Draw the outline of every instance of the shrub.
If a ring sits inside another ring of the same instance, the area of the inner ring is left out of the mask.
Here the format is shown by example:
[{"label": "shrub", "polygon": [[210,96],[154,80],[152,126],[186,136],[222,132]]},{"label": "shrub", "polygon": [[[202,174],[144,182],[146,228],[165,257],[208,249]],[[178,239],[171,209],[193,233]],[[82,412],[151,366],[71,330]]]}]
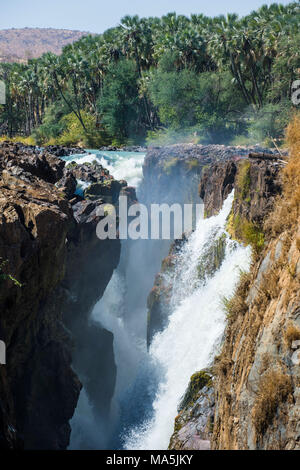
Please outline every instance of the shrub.
[{"label": "shrub", "polygon": [[90,114],[84,111],[82,111],[81,115],[86,129],[86,133],[76,116],[72,113],[69,114],[63,117],[61,121],[63,122],[65,130],[58,139],[56,143],[67,146],[72,145],[81,144],[86,147],[97,147],[107,143],[107,138],[103,130],[97,128],[96,116]]},{"label": "shrub", "polygon": [[249,195],[251,180],[250,176],[250,172],[251,164],[249,160],[241,162],[238,166],[238,170],[236,179],[236,183],[238,190],[241,195],[242,199],[245,200]]},{"label": "shrub", "polygon": [[291,322],[287,325],[284,336],[286,344],[289,346],[287,347],[291,347],[294,340],[295,341],[300,340],[300,328],[296,325]]},{"label": "shrub", "polygon": [[245,272],[241,271],[240,279],[238,284],[232,297],[228,298],[224,297],[222,300],[223,306],[227,315],[228,320],[234,320],[239,315],[243,315],[248,311],[248,307],[245,301],[248,294],[251,278],[250,273]]},{"label": "shrub", "polygon": [[188,388],[181,403],[180,402],[179,411],[180,411],[195,401],[198,397],[199,392],[205,387],[210,387],[212,384],[212,377],[206,371],[202,370],[192,375]]}]

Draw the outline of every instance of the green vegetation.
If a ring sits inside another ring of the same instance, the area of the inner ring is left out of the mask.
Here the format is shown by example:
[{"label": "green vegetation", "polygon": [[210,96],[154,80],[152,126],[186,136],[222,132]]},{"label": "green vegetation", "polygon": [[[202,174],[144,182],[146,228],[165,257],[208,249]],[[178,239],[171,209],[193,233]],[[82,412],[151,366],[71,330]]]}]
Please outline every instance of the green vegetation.
[{"label": "green vegetation", "polygon": [[176,167],[179,161],[179,159],[175,157],[169,160],[164,163],[164,172],[169,175],[171,175],[172,172]]},{"label": "green vegetation", "polygon": [[97,36],[87,36],[64,48],[60,56],[48,52],[38,59],[30,59],[27,64],[0,64],[0,78],[7,83],[7,104],[0,107],[0,132],[10,137],[21,136],[36,144],[59,143],[70,144],[81,143],[86,146],[133,143],[213,142],[257,143],[263,141],[270,144],[283,138],[283,130],[292,112],[291,83],[297,78],[300,65],[298,28],[300,16],[299,2],[294,2],[285,6],[278,4],[263,7],[243,18],[239,18],[234,14],[212,18],[194,14],[189,18],[171,13],[160,18],[144,18],[125,16],[118,25]]},{"label": "green vegetation", "polygon": [[248,309],[246,302],[246,297],[248,293],[249,288],[251,279],[251,275],[244,271],[240,271],[240,277],[239,282],[237,286],[233,295],[229,298],[224,297],[222,300],[223,307],[226,313],[228,321],[233,321],[240,315],[245,315]]},{"label": "green vegetation", "polygon": [[195,402],[198,397],[200,391],[205,387],[212,387],[212,379],[211,375],[204,370],[192,374],[188,388],[184,397],[180,404],[179,411],[180,411],[191,404]]},{"label": "green vegetation", "polygon": [[259,225],[254,223],[239,215],[234,215],[233,210],[228,219],[227,226],[227,230],[230,235],[235,239],[246,244],[251,246],[255,253],[259,253],[262,249],[265,242],[265,238],[263,230]]},{"label": "green vegetation", "polygon": [[242,199],[247,201],[249,197],[249,190],[250,192],[251,179],[250,172],[251,164],[249,160],[242,162],[239,166],[237,177],[237,187]]},{"label": "green vegetation", "polygon": [[10,274],[7,274],[2,270],[6,268],[5,267],[8,261],[6,259],[5,261],[1,259],[0,260],[0,283],[4,281],[8,281],[9,280],[13,282],[15,286],[20,287],[22,287],[22,284]]}]

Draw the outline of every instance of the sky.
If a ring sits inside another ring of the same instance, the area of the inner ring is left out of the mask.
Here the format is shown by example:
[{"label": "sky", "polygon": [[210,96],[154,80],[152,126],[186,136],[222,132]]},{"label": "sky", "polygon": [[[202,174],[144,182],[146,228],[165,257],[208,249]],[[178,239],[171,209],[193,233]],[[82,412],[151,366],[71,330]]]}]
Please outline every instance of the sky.
[{"label": "sky", "polygon": [[[69,29],[101,33],[106,29],[117,25],[122,17],[126,14],[144,16],[160,16],[174,10],[179,14],[201,13],[210,16],[235,12],[242,16],[249,13],[264,4],[271,4],[275,1],[261,0],[146,0],[0,0],[0,29],[31,27],[48,27]],[[279,3],[288,4],[291,0],[283,0]]]}]

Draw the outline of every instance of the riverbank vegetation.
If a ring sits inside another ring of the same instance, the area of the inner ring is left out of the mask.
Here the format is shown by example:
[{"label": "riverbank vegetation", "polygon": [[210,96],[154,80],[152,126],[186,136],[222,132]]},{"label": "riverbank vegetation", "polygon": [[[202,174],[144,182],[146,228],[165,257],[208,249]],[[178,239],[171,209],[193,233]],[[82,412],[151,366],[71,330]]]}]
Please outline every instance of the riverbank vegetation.
[{"label": "riverbank vegetation", "polygon": [[117,145],[149,142],[160,144],[189,141],[205,143],[232,143],[236,144],[257,143],[280,144],[283,137],[283,131],[293,111],[291,96],[293,82],[300,77],[299,31],[300,9],[298,1],[285,6],[274,4],[269,7],[265,6],[245,17],[239,18],[234,14],[212,18],[194,14],[189,18],[171,13],[161,18],[124,17],[119,25],[98,36],[87,36],[64,48],[60,56],[48,52],[38,59],[29,60],[27,64],[0,64],[0,78],[6,82],[6,106],[0,106],[0,134],[12,137],[20,135],[29,142],[40,145],[57,143],[67,145],[80,144],[91,147],[110,144]]}]

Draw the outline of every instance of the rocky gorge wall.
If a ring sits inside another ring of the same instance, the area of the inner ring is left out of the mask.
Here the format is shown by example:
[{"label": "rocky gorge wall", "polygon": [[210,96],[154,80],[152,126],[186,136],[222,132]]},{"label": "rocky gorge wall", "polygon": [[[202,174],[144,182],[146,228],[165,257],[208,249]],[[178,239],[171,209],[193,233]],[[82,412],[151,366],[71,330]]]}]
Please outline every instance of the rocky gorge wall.
[{"label": "rocky gorge wall", "polygon": [[[118,192],[125,188],[126,182],[118,183],[99,165],[97,169],[86,166],[79,171],[86,173],[86,180],[93,174],[90,182],[98,185],[91,198],[76,196],[76,171],[64,168],[65,163],[48,152],[41,152],[15,144],[3,143],[0,148],[0,203],[1,207],[0,240],[1,273],[0,280],[0,311],[1,339],[5,341],[7,364],[0,366],[0,448],[64,449],[68,446],[70,434],[69,421],[73,415],[82,386],[74,369],[80,376],[92,400],[96,390],[100,392],[95,400],[99,407],[108,409],[114,388],[115,368],[111,334],[105,330],[89,323],[89,314],[93,306],[103,293],[119,261],[120,251],[120,240],[100,241],[96,236],[96,225],[100,219],[96,212],[97,206],[103,202],[115,200]],[[101,395],[101,385],[104,380],[110,385],[105,387],[106,392]],[[90,368],[91,353],[97,374]],[[103,367],[104,353],[107,361]]]},{"label": "rocky gorge wall", "polygon": [[299,405],[299,349],[300,345],[299,304],[299,200],[292,192],[291,187],[297,194],[299,186],[299,176],[298,155],[292,153],[288,164],[279,161],[263,159],[243,159],[212,165],[204,174],[199,188],[200,196],[204,199],[206,216],[216,214],[220,209],[224,200],[231,190],[235,188],[235,196],[227,228],[232,237],[245,244],[252,244],[253,262],[249,273],[241,273],[241,279],[232,298],[224,299],[224,305],[227,315],[227,325],[221,351],[208,371],[196,372],[192,378],[187,393],[189,398],[179,410],[170,444],[170,449],[234,449],[238,450],[255,449],[299,449],[300,444],[299,425],[300,410]]}]

